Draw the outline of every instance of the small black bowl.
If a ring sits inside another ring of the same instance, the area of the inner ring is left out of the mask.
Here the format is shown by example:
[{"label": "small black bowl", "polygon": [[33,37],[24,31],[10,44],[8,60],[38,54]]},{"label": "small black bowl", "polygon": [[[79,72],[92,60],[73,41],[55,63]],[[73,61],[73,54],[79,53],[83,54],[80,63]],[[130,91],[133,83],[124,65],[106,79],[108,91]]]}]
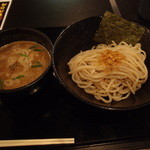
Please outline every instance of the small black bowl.
[{"label": "small black bowl", "polygon": [[[0,47],[10,43],[12,42],[19,41],[33,41],[38,43],[45,47],[48,51],[50,55],[51,56],[52,56],[51,52],[52,54],[53,45],[51,41],[48,36],[43,33],[40,31],[34,29],[28,28],[14,28],[10,29],[2,30],[0,33]],[[0,90],[0,98],[6,98],[11,96],[26,95],[32,94],[38,91],[39,90],[46,75],[51,66],[52,61],[51,63],[50,61],[48,68],[45,71],[39,78],[32,82],[26,85],[15,89],[5,90]]]},{"label": "small black bowl", "polygon": [[[113,102],[109,104],[106,104],[102,102],[95,99],[92,95],[88,94],[82,89],[77,86],[72,80],[70,75],[68,74],[69,70],[69,68],[67,64],[71,58],[81,51],[82,50],[87,50],[89,49],[96,44],[92,39],[98,27],[101,20],[101,17],[90,17],[75,23],[74,24],[67,27],[59,36],[56,41],[54,45],[54,48],[52,56],[53,66],[55,73],[61,84],[72,94],[82,101],[99,108],[102,108],[110,110],[130,110],[142,107],[147,105],[150,104],[150,83],[149,81],[150,77],[148,77],[148,81],[143,85],[142,84],[142,88],[137,91],[135,95],[131,95],[130,97],[125,100],[124,100],[117,102]],[[149,49],[150,45],[150,35],[148,32],[146,35],[145,33],[140,41],[141,45],[142,43],[142,48],[146,51],[147,55],[147,56],[146,64],[149,71],[150,66],[150,53]]]}]

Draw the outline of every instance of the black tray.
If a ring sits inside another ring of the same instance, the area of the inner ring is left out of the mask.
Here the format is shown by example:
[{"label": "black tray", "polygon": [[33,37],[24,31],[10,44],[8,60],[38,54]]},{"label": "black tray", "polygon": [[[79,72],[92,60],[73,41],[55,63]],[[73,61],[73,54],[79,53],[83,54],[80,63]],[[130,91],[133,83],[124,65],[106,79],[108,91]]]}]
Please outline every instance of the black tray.
[{"label": "black tray", "polygon": [[[27,96],[23,97],[17,97],[13,99],[0,100],[0,140],[19,139],[63,138],[75,138],[75,145],[65,145],[61,146],[61,149],[74,148],[84,149],[85,146],[92,145],[93,148],[97,149],[98,146],[112,146],[118,144],[122,147],[122,144],[128,146],[137,146],[137,145],[141,148],[150,146],[148,143],[148,139],[150,138],[150,106],[135,110],[129,111],[115,111],[99,109],[84,103],[77,99],[65,90],[56,78],[53,73],[53,69],[52,66],[48,73],[49,75],[42,87],[37,92]],[[48,35],[52,39],[53,44],[59,34],[65,27],[60,27],[58,28],[42,28],[38,29]],[[60,149],[60,146],[41,146],[37,147],[24,147],[24,149],[51,149]],[[142,143],[136,141],[142,141]],[[115,149],[120,148],[116,147]]]}]

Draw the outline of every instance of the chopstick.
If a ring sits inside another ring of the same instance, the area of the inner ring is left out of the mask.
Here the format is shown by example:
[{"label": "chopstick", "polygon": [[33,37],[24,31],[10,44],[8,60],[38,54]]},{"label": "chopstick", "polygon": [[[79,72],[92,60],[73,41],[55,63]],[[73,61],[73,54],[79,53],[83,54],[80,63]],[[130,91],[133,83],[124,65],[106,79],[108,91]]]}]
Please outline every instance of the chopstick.
[{"label": "chopstick", "polygon": [[109,1],[114,13],[115,14],[119,16],[121,16],[121,14],[118,6],[116,2],[116,0],[109,0]]},{"label": "chopstick", "polygon": [[6,147],[21,146],[34,146],[43,145],[47,145],[62,144],[73,144],[75,142],[74,138],[57,138],[53,139],[29,139],[25,140],[27,139],[23,140],[0,140],[0,147]]}]

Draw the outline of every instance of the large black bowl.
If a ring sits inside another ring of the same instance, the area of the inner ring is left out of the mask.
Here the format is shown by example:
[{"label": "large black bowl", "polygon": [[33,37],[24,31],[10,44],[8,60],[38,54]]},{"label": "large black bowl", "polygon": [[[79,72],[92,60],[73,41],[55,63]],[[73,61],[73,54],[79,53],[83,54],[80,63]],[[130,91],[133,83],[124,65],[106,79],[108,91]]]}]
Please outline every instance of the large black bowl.
[{"label": "large black bowl", "polygon": [[[53,45],[51,41],[48,36],[41,32],[41,31],[29,28],[12,28],[14,29],[10,29],[2,30],[0,33],[0,47],[4,45],[8,44],[12,42],[19,41],[33,41],[38,43],[44,46],[49,52],[50,56],[51,56]],[[11,96],[26,95],[32,94],[39,90],[41,87],[43,83],[44,79],[45,78],[47,73],[51,66],[51,62],[50,62],[48,67],[46,70],[39,78],[32,82],[22,87],[14,89],[6,90],[0,90],[0,98],[6,98]]]},{"label": "large black bowl", "polygon": [[[82,89],[77,86],[72,80],[70,75],[68,74],[69,68],[67,64],[68,62],[71,58],[82,50],[86,50],[89,49],[95,44],[93,40],[92,40],[98,26],[102,18],[98,17],[91,17],[86,19],[85,19],[67,27],[59,36],[56,41],[54,45],[54,50],[52,55],[53,59],[53,67],[56,75],[59,80],[64,87],[75,96],[79,99],[87,103],[96,107],[101,108],[113,110],[131,110],[133,109],[142,107],[147,105],[150,104],[150,83],[149,81],[150,77],[148,77],[148,81],[143,85],[141,89],[137,91],[135,95],[131,95],[130,97],[125,100],[118,102],[113,102],[110,104],[106,104],[95,99],[92,95],[88,94]],[[147,55],[147,56],[146,64],[149,70],[150,66],[150,36],[147,32],[147,34],[144,34],[141,40],[142,48],[146,51]]]}]

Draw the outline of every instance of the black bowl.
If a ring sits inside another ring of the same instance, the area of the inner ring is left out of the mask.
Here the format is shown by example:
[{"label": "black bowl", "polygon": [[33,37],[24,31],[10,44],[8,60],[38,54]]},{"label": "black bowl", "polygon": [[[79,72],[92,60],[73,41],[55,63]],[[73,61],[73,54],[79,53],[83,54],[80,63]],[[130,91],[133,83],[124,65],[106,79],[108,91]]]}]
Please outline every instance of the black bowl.
[{"label": "black bowl", "polygon": [[[37,30],[29,28],[12,28],[14,29],[10,29],[2,30],[0,33],[0,46],[2,46],[8,44],[12,42],[19,41],[33,41],[38,43],[44,46],[48,51],[50,55],[51,56],[53,45],[51,41],[48,36],[41,32]],[[16,95],[25,95],[32,94],[40,89],[40,85],[41,86],[44,79],[47,73],[51,66],[51,61],[47,69],[46,70],[39,78],[32,82],[22,87],[14,89],[6,90],[0,90],[0,97],[4,98]]]},{"label": "black bowl", "polygon": [[[53,63],[53,67],[56,75],[59,80],[64,87],[71,93],[79,99],[87,103],[96,107],[101,108],[112,110],[130,110],[142,107],[147,105],[150,104],[150,83],[149,81],[150,77],[148,77],[148,81],[143,85],[141,89],[137,91],[135,95],[131,95],[130,97],[125,100],[124,100],[117,102],[113,102],[110,104],[106,104],[95,99],[92,95],[88,94],[82,89],[77,86],[72,80],[70,75],[68,74],[69,68],[67,64],[68,62],[71,58],[82,50],[86,50],[91,48],[96,43],[92,40],[101,20],[101,17],[91,17],[86,19],[85,19],[67,27],[59,36],[56,41],[54,45],[54,50],[52,55]],[[146,51],[147,55],[146,66],[147,64],[148,70],[150,67],[150,50],[149,52],[150,44],[150,35],[145,33],[142,38],[141,40],[142,48]]]}]

